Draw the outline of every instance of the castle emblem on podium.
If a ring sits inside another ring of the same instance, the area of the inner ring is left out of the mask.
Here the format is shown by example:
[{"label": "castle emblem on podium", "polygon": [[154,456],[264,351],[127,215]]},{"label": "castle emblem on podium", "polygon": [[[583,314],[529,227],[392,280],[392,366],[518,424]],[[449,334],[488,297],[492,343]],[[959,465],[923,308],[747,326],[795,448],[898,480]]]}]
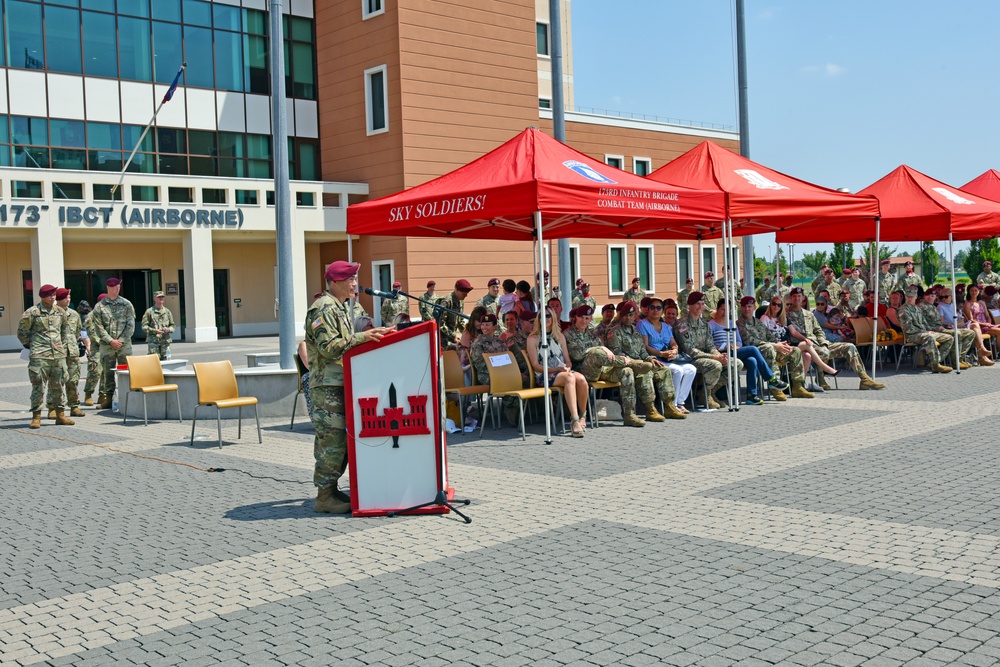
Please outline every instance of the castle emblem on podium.
[{"label": "castle emblem on podium", "polygon": [[398,448],[398,438],[402,436],[431,434],[427,422],[427,404],[429,399],[428,395],[418,395],[408,396],[409,413],[405,414],[402,407],[397,406],[395,385],[390,383],[389,394],[389,406],[382,410],[382,415],[378,415],[378,397],[358,398],[361,414],[361,428],[357,437],[393,437],[393,448]]}]

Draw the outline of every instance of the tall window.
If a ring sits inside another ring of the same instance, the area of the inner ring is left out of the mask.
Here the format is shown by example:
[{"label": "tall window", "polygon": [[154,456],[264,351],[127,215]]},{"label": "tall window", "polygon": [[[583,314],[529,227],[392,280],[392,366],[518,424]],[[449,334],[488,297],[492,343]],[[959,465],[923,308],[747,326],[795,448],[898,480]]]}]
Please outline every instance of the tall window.
[{"label": "tall window", "polygon": [[549,32],[549,24],[538,22],[536,25],[536,51],[538,55],[547,57],[551,55],[550,49]]},{"label": "tall window", "polygon": [[371,135],[388,131],[386,66],[382,65],[365,71],[366,108],[367,134]]},{"label": "tall window", "polygon": [[[717,275],[716,264],[716,249],[714,245],[712,246],[702,246],[701,270],[703,279],[705,272],[711,271]],[[695,284],[698,284],[697,279]]]},{"label": "tall window", "polygon": [[384,13],[384,0],[362,0],[362,5],[363,19],[367,19]]},{"label": "tall window", "polygon": [[739,266],[739,256],[740,256],[738,247],[732,247],[729,252],[730,266],[727,272],[727,277],[731,274],[735,275]]},{"label": "tall window", "polygon": [[693,263],[692,258],[693,252],[691,246],[677,246],[677,287],[678,291],[682,290],[686,284],[686,280],[693,277]]},{"label": "tall window", "polygon": [[618,169],[623,169],[624,165],[624,156],[618,155],[609,155],[605,154],[605,163],[609,165]]},{"label": "tall window", "polygon": [[581,277],[580,260],[580,245],[570,245],[570,268],[571,276],[570,274],[571,284],[575,286],[577,279]]},{"label": "tall window", "polygon": [[627,268],[626,246],[608,246],[609,277],[609,291],[612,295],[624,293],[627,280]]},{"label": "tall window", "polygon": [[649,158],[633,157],[634,169],[634,174],[641,176],[647,176],[651,171],[651,159]]},{"label": "tall window", "polygon": [[651,292],[655,292],[654,254],[653,246],[649,245],[636,245],[636,266],[637,274],[640,280],[640,287],[644,290]]}]

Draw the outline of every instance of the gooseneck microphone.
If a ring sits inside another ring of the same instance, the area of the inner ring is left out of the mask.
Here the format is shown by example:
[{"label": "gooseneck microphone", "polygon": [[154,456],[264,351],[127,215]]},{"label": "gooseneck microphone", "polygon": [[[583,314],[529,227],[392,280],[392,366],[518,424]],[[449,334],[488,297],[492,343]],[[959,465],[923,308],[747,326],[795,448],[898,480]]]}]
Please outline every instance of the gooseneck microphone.
[{"label": "gooseneck microphone", "polygon": [[363,288],[363,292],[368,295],[385,299],[392,299],[397,298],[398,292],[394,291],[384,291],[378,290],[368,287]]}]

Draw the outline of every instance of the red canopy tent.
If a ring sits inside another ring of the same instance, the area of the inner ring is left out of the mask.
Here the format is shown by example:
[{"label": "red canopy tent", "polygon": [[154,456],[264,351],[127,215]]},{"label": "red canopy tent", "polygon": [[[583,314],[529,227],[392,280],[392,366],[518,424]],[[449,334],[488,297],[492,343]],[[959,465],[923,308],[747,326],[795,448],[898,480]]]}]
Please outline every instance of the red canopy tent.
[{"label": "red canopy tent", "polygon": [[961,190],[994,201],[1000,202],[1000,173],[993,169],[990,169],[961,187]]},{"label": "red canopy tent", "polygon": [[[878,201],[873,198],[836,191],[797,179],[752,161],[709,141],[705,141],[647,176],[658,182],[705,190],[714,190],[725,194],[727,215],[732,224],[734,236],[788,229],[819,222],[841,221],[856,224],[864,222],[872,224],[879,213]],[[711,238],[718,235],[710,227],[698,229],[700,238]]]},{"label": "red canopy tent", "polygon": [[[531,127],[491,152],[454,171],[406,191],[347,207],[347,234],[392,236],[445,237],[535,241],[541,255],[543,235],[552,238],[582,237],[593,238],[627,237],[663,228],[666,223],[722,227],[726,215],[722,193],[659,184],[609,166],[579,152]],[[545,312],[541,308],[542,346],[547,346]],[[549,404],[546,400],[546,441],[550,443]],[[544,355],[544,389],[549,389],[547,355]]]}]

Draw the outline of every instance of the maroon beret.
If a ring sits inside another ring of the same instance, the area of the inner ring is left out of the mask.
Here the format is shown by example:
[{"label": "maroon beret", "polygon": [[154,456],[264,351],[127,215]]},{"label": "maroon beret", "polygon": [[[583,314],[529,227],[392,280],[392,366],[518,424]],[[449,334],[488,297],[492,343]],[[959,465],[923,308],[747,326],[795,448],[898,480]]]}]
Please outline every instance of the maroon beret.
[{"label": "maroon beret", "polygon": [[640,282],[640,278],[638,277],[634,277],[631,282],[633,284]]},{"label": "maroon beret", "polygon": [[602,313],[609,311],[615,311],[615,305],[611,303],[608,303],[603,306],[601,310]]},{"label": "maroon beret", "polygon": [[431,280],[427,282],[427,288],[436,287],[436,282],[437,281]]},{"label": "maroon beret", "polygon": [[592,316],[594,312],[593,308],[588,305],[584,304],[575,309],[576,315],[579,316]]},{"label": "maroon beret", "polygon": [[499,278],[493,278],[488,281],[488,287],[497,286],[501,285]]},{"label": "maroon beret", "polygon": [[578,314],[578,308],[574,308],[569,311],[568,315],[570,319],[575,318]]},{"label": "maroon beret", "polygon": [[688,295],[687,300],[687,305],[689,306],[697,303],[704,300],[704,294],[699,291],[693,291]]},{"label": "maroon beret", "polygon": [[804,293],[803,289],[800,287],[795,287],[790,290],[789,294],[792,295],[803,295]]},{"label": "maroon beret", "polygon": [[997,290],[995,286],[991,285],[987,285],[983,291],[988,296],[993,296],[997,294]]},{"label": "maroon beret", "polygon": [[583,278],[579,278],[576,280],[576,284],[578,287],[581,286],[585,282]]},{"label": "maroon beret", "polygon": [[474,289],[469,281],[465,279],[459,279],[455,284],[455,290],[468,292]]},{"label": "maroon beret", "polygon": [[987,266],[988,265],[992,267],[992,261],[990,260],[986,260],[983,262],[983,266]]},{"label": "maroon beret", "polygon": [[847,275],[851,273],[852,273],[852,269],[847,267],[846,267],[842,270],[842,274]]},{"label": "maroon beret", "polygon": [[114,277],[106,279],[106,286],[109,287],[117,286],[121,284],[121,279]]},{"label": "maroon beret", "polygon": [[664,309],[668,308],[672,308],[676,309],[677,307],[677,303],[672,299],[668,298],[663,301]]},{"label": "maroon beret", "polygon": [[395,281],[392,285],[392,289],[400,289],[401,287],[401,282],[399,281]]},{"label": "maroon beret", "polygon": [[529,321],[533,320],[537,317],[537,313],[534,311],[526,310],[519,313],[519,320],[524,321]]},{"label": "maroon beret", "polygon": [[70,290],[63,287],[57,289],[55,294],[56,296],[56,300],[60,300],[64,299],[70,295]]},{"label": "maroon beret", "polygon": [[864,296],[873,295],[874,295],[874,290],[871,290],[869,289],[864,291]]},{"label": "maroon beret", "polygon": [[361,265],[357,263],[351,263],[343,260],[339,260],[329,265],[325,274],[325,280],[328,282],[335,282],[349,279],[356,275]]},{"label": "maroon beret", "polygon": [[39,290],[39,297],[46,298],[55,295],[57,291],[56,287],[50,284],[44,284]]},{"label": "maroon beret", "polygon": [[633,301],[625,301],[618,304],[616,311],[619,317],[626,315],[633,312],[638,312],[638,309],[636,305]]},{"label": "maroon beret", "polygon": [[319,291],[318,291],[313,294],[313,298],[314,300],[320,298],[324,293],[325,292],[321,290]]},{"label": "maroon beret", "polygon": [[884,259],[880,261],[882,265],[890,265],[891,263],[892,262],[888,259]]},{"label": "maroon beret", "polygon": [[756,300],[754,296],[749,295],[743,297],[740,301],[740,305],[742,306],[756,303]]},{"label": "maroon beret", "polygon": [[705,278],[712,277],[714,277],[714,272],[710,271],[706,271],[704,275]]},{"label": "maroon beret", "polygon": [[647,296],[647,297],[642,298],[639,304],[641,308],[648,308],[652,302],[652,298]]},{"label": "maroon beret", "polygon": [[104,293],[100,293],[98,297],[96,302],[94,303],[98,303],[107,297],[108,296]]},{"label": "maroon beret", "polygon": [[497,324],[498,320],[497,316],[491,313],[487,313],[489,314],[484,315],[480,321],[482,323],[488,323]]}]

